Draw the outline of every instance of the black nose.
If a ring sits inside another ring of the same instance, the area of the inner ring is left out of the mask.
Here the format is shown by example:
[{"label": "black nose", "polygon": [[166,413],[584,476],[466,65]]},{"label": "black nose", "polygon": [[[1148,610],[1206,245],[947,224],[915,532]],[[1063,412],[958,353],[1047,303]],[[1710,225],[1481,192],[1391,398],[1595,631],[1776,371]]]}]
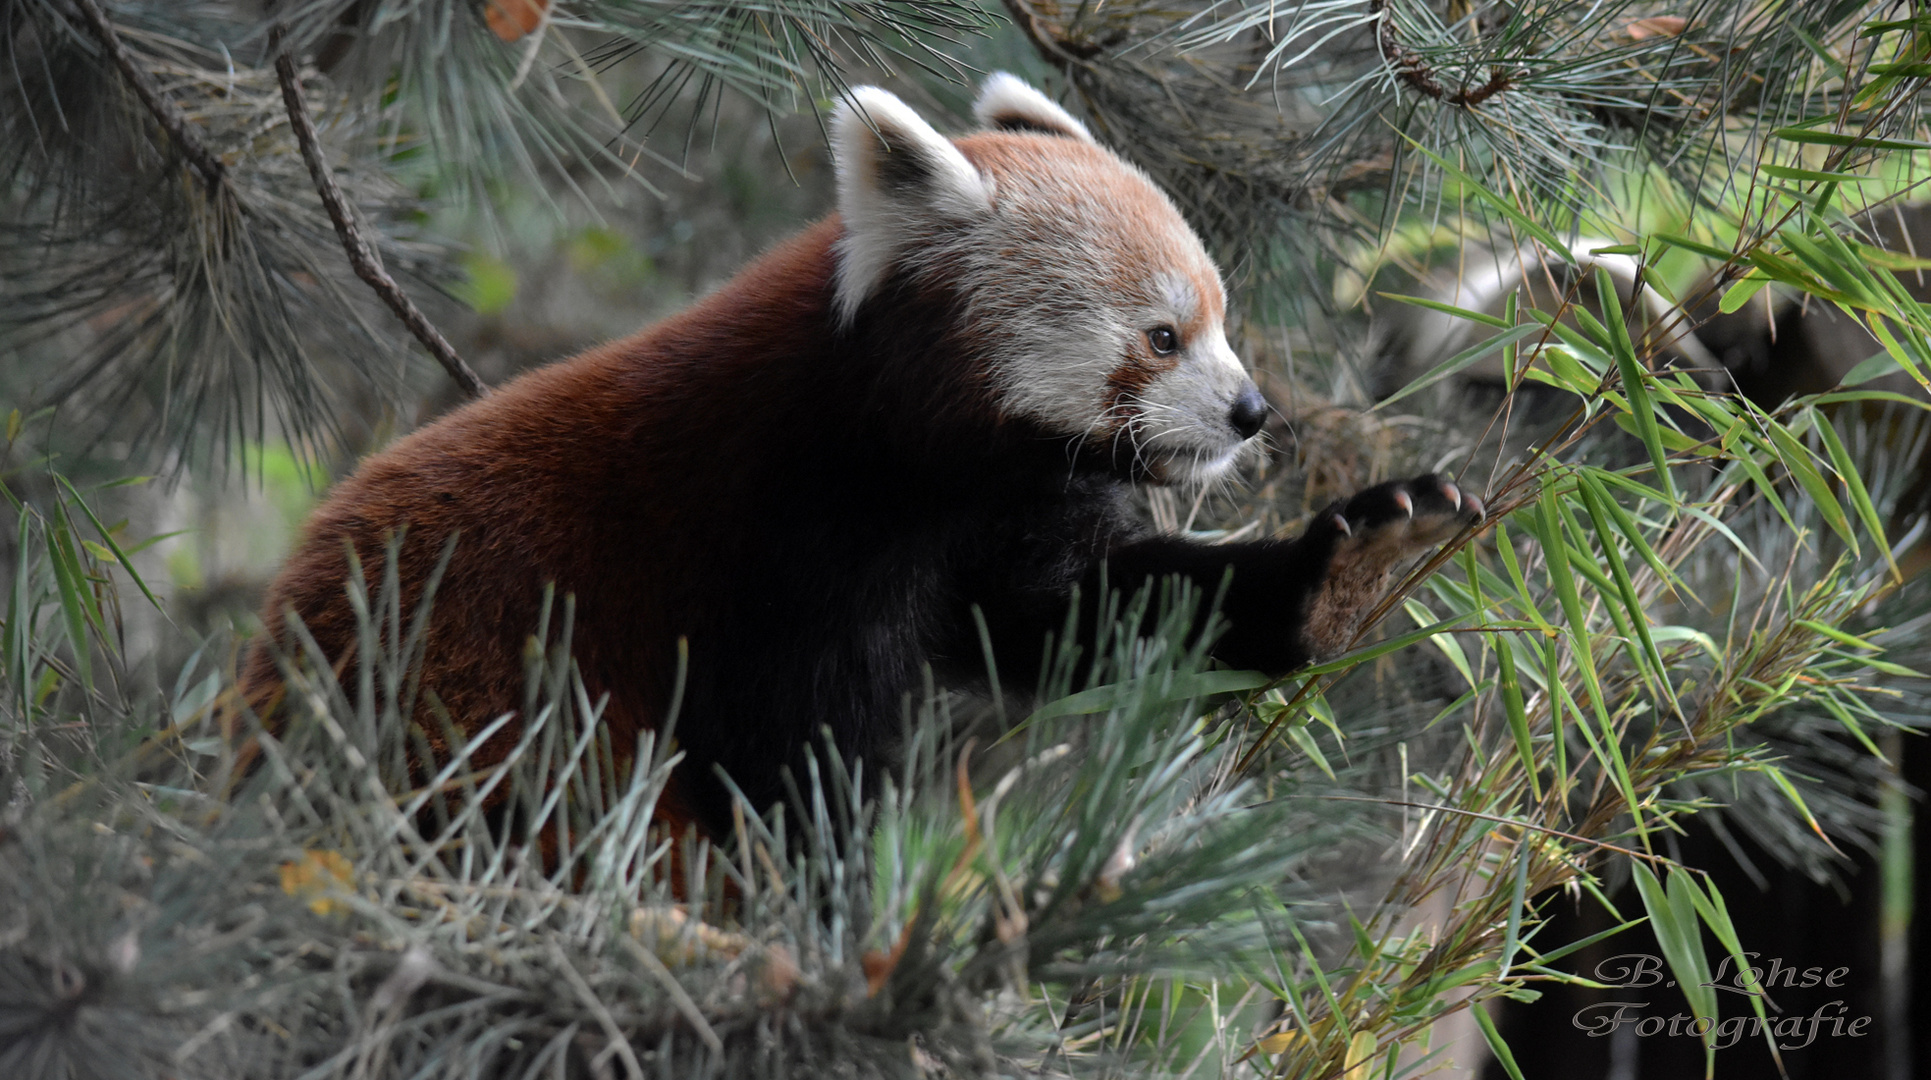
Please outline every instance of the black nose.
[{"label": "black nose", "polygon": [[1250,383],[1235,400],[1230,410],[1229,421],[1234,430],[1244,439],[1251,438],[1261,430],[1265,419],[1267,407],[1264,399],[1255,386]]}]

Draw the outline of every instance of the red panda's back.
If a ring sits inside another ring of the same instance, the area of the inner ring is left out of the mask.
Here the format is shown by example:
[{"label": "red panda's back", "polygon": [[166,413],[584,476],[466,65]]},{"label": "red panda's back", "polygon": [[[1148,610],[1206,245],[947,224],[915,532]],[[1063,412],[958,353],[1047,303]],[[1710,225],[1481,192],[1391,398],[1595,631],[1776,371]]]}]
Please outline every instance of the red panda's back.
[{"label": "red panda's back", "polygon": [[[577,655],[594,695],[609,691],[613,746],[628,747],[669,697],[678,618],[669,608],[692,601],[692,580],[727,562],[748,523],[731,519],[732,493],[772,442],[770,410],[785,408],[783,385],[801,376],[827,327],[833,218],[782,245],[698,304],[633,336],[532,372],[406,437],[370,459],[330,493],[266,597],[263,618],[274,648],[289,650],[285,613],[292,609],[331,664],[340,664],[353,648],[358,625],[346,590],[352,548],[370,584],[380,581],[388,546],[395,537],[404,613],[413,612],[450,538],[456,545],[434,599],[422,681],[464,730],[473,731],[524,701],[523,643],[537,629],[545,586],[575,597]],[[269,648],[258,644],[249,658],[243,686],[260,703],[280,684]]]}]

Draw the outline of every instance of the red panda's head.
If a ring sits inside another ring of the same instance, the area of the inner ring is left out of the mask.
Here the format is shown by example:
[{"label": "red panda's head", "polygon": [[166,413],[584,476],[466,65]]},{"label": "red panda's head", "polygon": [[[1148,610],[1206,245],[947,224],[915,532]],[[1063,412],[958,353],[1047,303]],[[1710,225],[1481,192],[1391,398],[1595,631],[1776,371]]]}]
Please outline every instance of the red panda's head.
[{"label": "red panda's head", "polygon": [[1222,472],[1264,420],[1265,404],[1224,337],[1224,289],[1213,261],[1171,202],[1139,171],[1099,145],[1079,121],[1022,81],[1000,72],[987,79],[974,110],[985,130],[954,142],[938,133],[894,95],[875,87],[857,87],[832,122],[843,233],[837,247],[836,308],[846,324],[894,272],[936,280],[955,290],[1002,415],[1027,419],[1052,433],[1131,454],[1135,470],[1161,482],[1204,481]]}]

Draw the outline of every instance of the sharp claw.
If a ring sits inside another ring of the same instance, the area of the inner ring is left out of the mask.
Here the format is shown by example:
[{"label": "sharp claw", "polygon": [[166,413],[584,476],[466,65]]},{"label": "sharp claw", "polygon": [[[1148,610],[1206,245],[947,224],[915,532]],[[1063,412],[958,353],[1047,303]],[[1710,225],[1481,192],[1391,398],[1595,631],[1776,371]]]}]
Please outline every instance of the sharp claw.
[{"label": "sharp claw", "polygon": [[1447,496],[1458,511],[1462,509],[1464,501],[1464,497],[1457,486],[1451,481],[1444,480],[1439,482],[1442,492]]},{"label": "sharp claw", "polygon": [[1464,500],[1467,510],[1471,512],[1478,523],[1485,520],[1486,514],[1484,503],[1474,495],[1467,495]]},{"label": "sharp claw", "polygon": [[1414,512],[1412,499],[1406,491],[1398,490],[1394,496],[1394,500],[1398,506],[1402,508],[1409,518],[1413,517]]},{"label": "sharp claw", "polygon": [[1352,536],[1352,531],[1347,521],[1343,515],[1339,514],[1334,514],[1332,520],[1334,524],[1344,536]]}]

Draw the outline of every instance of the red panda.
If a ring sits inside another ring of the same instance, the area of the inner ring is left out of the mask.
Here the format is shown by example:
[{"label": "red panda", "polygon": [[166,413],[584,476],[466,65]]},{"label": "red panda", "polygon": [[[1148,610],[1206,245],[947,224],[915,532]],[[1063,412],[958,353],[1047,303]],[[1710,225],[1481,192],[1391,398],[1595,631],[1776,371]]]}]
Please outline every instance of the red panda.
[{"label": "red panda", "polygon": [[[617,747],[631,746],[671,702],[680,638],[688,640],[687,678],[677,730],[683,811],[718,836],[731,820],[719,765],[760,808],[782,797],[784,776],[826,726],[846,759],[886,754],[925,663],[952,682],[986,677],[974,604],[983,612],[1003,684],[1030,687],[1077,588],[1092,598],[1102,575],[1124,590],[1177,573],[1213,592],[1232,568],[1216,655],[1229,664],[1283,673],[1344,646],[1397,564],[1482,518],[1481,503],[1434,476],[1381,485],[1327,509],[1302,538],[1210,546],[1152,532],[1128,510],[1133,483],[1198,484],[1221,474],[1262,426],[1266,404],[1225,339],[1223,282],[1201,243],[1163,193],[1045,96],[1003,73],[987,80],[974,111],[984,130],[950,141],[885,90],[859,87],[832,120],[839,212],[770,251],[708,297],[635,335],[528,374],[374,455],[320,506],[266,600],[267,640],[281,648],[291,610],[329,657],[349,655],[356,624],[344,587],[350,547],[372,568],[398,533],[405,610],[414,603],[451,535],[458,540],[434,603],[421,682],[472,732],[523,701],[522,644],[536,626],[545,584],[576,596],[576,658]],[[254,651],[244,681],[251,696],[275,685],[277,670],[267,644]]]}]

